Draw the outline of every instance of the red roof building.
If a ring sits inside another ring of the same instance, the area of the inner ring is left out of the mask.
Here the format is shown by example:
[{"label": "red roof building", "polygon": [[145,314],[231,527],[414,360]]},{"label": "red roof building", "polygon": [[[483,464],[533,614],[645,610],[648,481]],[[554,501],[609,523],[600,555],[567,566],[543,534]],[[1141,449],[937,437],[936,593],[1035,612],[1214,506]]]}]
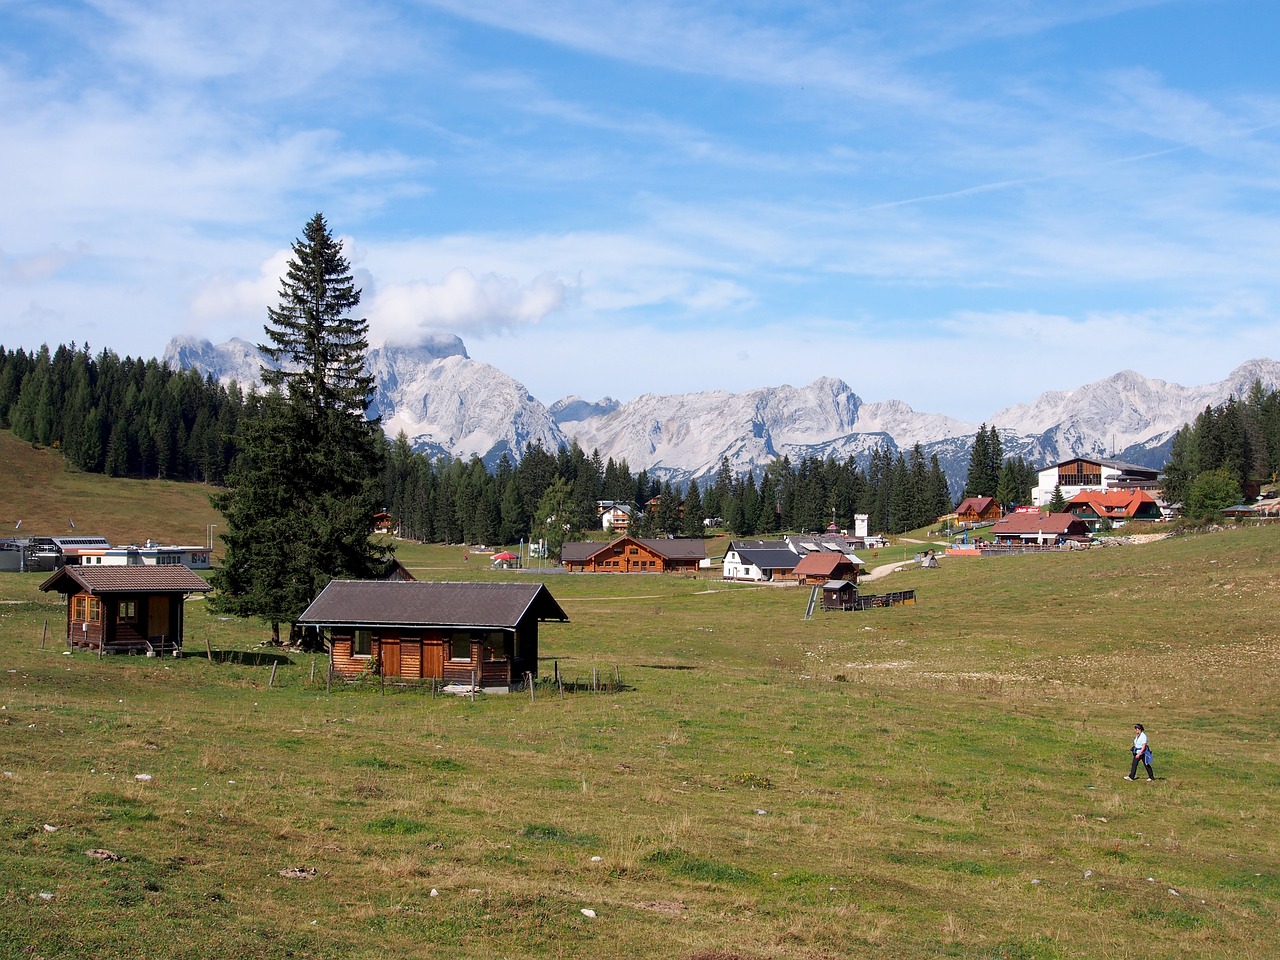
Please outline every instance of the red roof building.
[{"label": "red roof building", "polygon": [[1085,521],[1091,531],[1096,531],[1108,522],[1113,526],[1118,526],[1129,520],[1161,520],[1162,513],[1158,503],[1149,493],[1140,489],[1114,489],[1104,492],[1082,491],[1073,496],[1067,505],[1068,512]]},{"label": "red roof building", "polygon": [[1063,543],[1069,540],[1083,541],[1089,539],[1089,530],[1085,521],[1069,513],[1014,513],[995,523],[990,530],[996,544],[1051,545]]}]

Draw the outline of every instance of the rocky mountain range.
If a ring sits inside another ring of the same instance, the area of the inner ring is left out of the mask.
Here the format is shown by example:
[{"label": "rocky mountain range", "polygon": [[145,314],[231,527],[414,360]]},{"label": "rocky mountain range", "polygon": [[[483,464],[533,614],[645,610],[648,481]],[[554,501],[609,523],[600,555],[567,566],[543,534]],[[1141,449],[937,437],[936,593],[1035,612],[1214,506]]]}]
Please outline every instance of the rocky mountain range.
[{"label": "rocky mountain range", "polygon": [[[459,337],[441,336],[413,348],[384,346],[370,349],[367,363],[379,387],[369,414],[379,416],[389,436],[404,432],[415,449],[433,456],[479,457],[491,466],[506,452],[515,462],[529,441],[553,450],[576,439],[581,447],[678,485],[712,476],[726,456],[735,472],[756,471],[778,456],[852,457],[862,465],[877,445],[908,452],[918,442],[927,457],[936,454],[956,493],[964,483],[971,443],[980,425],[917,411],[899,401],[864,403],[843,380],[822,376],[803,388],[786,385],[737,393],[710,391],[676,395],[645,394],[624,403],[607,397],[594,403],[572,395],[545,407],[518,381],[492,366],[471,359]],[[1173,434],[1207,407],[1244,395],[1256,380],[1269,390],[1280,388],[1280,362],[1260,358],[1244,363],[1222,382],[1190,387],[1147,378],[1128,370],[1070,391],[1045,392],[1030,402],[998,411],[985,421],[999,429],[1005,454],[1042,466],[1080,455],[1109,457],[1151,467],[1163,465]],[[258,383],[264,359],[253,344],[237,339],[221,344],[179,336],[167,346],[163,360],[176,369],[194,368],[224,382],[236,381],[245,387]]]}]

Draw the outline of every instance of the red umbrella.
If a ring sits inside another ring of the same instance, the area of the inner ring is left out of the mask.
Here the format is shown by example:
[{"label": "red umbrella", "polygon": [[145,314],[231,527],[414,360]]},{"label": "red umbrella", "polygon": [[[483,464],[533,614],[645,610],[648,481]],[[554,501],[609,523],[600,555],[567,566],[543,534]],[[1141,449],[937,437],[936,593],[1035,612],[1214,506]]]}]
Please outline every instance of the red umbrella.
[{"label": "red umbrella", "polygon": [[500,553],[495,554],[492,559],[495,561],[510,561],[520,559],[517,555],[505,551]]}]

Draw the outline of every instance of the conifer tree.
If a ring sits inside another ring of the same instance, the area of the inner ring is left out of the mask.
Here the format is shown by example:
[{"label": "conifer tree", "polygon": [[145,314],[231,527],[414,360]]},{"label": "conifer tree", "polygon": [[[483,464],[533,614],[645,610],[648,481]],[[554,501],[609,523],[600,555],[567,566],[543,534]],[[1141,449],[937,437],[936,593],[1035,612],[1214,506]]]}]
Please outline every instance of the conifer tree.
[{"label": "conifer tree", "polygon": [[1066,511],[1067,507],[1067,502],[1060,485],[1056,483],[1053,492],[1047,506],[1049,513],[1062,513]]},{"label": "conifer tree", "polygon": [[321,214],[314,215],[293,247],[293,255],[281,283],[278,306],[269,309],[264,352],[282,366],[263,372],[263,380],[276,392],[264,400],[252,425],[241,432],[239,464],[228,478],[228,490],[212,498],[227,520],[226,554],[214,577],[216,608],[241,616],[256,616],[268,621],[277,641],[281,622],[292,623],[314,596],[334,577],[374,577],[386,564],[390,552],[371,541],[373,515],[382,507],[380,480],[385,442],[377,422],[366,418],[374,381],[364,368],[368,322],[350,315],[360,300],[348,263]]},{"label": "conifer tree", "polygon": [[681,535],[688,538],[702,538],[705,533],[704,521],[705,513],[699,488],[696,479],[691,479],[685,495],[681,520]]}]

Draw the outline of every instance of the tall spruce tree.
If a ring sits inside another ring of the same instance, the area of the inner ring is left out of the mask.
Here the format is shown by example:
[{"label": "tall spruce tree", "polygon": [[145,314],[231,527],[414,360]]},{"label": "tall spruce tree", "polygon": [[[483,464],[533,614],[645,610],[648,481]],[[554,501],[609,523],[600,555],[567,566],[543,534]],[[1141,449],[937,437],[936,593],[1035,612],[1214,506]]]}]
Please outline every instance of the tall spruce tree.
[{"label": "tall spruce tree", "polygon": [[223,492],[212,499],[227,521],[224,561],[214,575],[216,609],[241,616],[257,616],[269,622],[276,641],[281,623],[292,623],[310,601],[332,578],[376,576],[389,560],[390,550],[371,541],[373,515],[382,507],[382,460],[386,445],[378,424],[365,416],[375,383],[364,367],[367,348],[367,321],[350,316],[360,300],[348,263],[321,214],[314,215],[297,241],[279,292],[279,305],[269,309],[263,351],[281,366],[263,373],[264,382],[274,390],[240,431],[240,458]]}]

